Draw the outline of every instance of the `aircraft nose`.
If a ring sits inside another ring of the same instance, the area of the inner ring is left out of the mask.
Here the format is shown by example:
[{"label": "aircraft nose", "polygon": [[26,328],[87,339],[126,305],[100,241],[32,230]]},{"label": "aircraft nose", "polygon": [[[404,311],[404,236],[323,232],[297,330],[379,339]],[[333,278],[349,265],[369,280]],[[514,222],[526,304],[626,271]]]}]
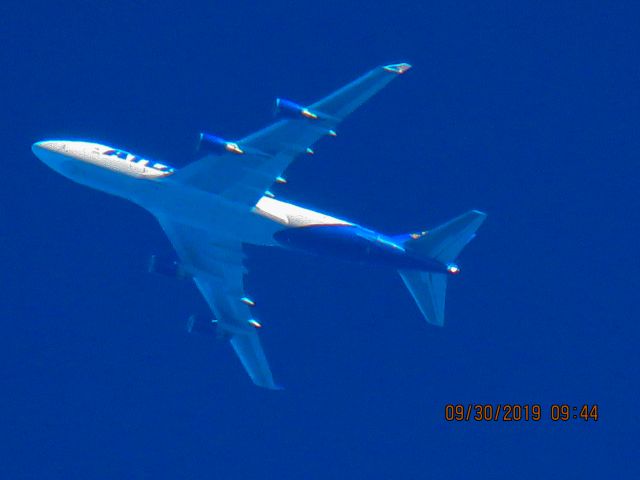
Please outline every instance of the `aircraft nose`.
[{"label": "aircraft nose", "polygon": [[31,148],[33,153],[37,155],[43,151],[44,149],[45,151],[45,144],[48,142],[40,142],[42,141],[33,143],[33,144]]},{"label": "aircraft nose", "polygon": [[60,150],[62,142],[58,141],[41,141],[35,142],[32,146],[33,153],[37,155],[44,152],[48,151],[52,152],[56,152]]},{"label": "aircraft nose", "polygon": [[47,140],[36,142],[32,145],[32,151],[35,155],[35,156],[48,165],[51,166],[66,157],[67,153],[67,142],[62,140]]},{"label": "aircraft nose", "polygon": [[36,157],[48,166],[57,171],[66,162],[67,158],[66,149],[66,141],[52,140],[43,141],[35,142],[32,146],[32,151]]}]

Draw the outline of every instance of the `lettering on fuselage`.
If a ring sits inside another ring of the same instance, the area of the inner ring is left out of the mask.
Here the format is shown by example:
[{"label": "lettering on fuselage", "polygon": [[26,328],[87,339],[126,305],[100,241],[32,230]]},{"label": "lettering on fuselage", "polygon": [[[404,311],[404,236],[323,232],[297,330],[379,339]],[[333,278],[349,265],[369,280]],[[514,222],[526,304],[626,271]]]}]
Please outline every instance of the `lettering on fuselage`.
[{"label": "lettering on fuselage", "polygon": [[175,172],[175,169],[167,165],[156,162],[152,162],[139,156],[134,155],[125,151],[116,149],[108,149],[101,152],[101,156],[105,157],[105,166],[110,169],[135,176],[156,178],[169,176]]}]

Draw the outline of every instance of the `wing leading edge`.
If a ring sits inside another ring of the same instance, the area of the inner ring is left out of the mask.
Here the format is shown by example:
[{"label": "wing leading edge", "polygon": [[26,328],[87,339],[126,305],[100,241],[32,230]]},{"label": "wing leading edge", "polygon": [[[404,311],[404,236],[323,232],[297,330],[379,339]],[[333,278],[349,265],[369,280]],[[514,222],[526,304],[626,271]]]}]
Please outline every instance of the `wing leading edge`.
[{"label": "wing leading edge", "polygon": [[300,154],[307,152],[309,148],[321,138],[327,135],[335,134],[335,129],[341,121],[395,78],[410,68],[409,64],[395,64],[376,68],[324,98],[302,109],[307,113],[289,118],[281,119],[267,127],[233,143],[234,148],[225,150],[216,154],[211,153],[180,170],[172,176],[172,181],[178,181],[223,196],[229,200],[243,204],[249,208],[253,207],[294,159]]}]

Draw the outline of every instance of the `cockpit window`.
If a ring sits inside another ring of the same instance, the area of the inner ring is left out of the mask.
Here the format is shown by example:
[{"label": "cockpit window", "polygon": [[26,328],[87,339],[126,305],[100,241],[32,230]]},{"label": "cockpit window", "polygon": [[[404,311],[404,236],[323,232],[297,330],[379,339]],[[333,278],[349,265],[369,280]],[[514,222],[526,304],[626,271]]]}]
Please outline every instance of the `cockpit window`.
[{"label": "cockpit window", "polygon": [[122,159],[126,159],[128,155],[128,153],[123,151],[118,151],[116,154],[117,157]]},{"label": "cockpit window", "polygon": [[104,155],[114,155],[118,152],[116,151],[117,150],[111,149],[103,152]]}]

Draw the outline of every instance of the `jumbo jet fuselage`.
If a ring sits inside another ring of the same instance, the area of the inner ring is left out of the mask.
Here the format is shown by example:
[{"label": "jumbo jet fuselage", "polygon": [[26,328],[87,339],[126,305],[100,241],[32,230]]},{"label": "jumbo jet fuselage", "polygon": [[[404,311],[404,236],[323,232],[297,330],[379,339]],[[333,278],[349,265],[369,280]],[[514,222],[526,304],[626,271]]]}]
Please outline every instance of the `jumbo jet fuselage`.
[{"label": "jumbo jet fuselage", "polygon": [[53,170],[76,182],[131,201],[147,210],[159,218],[172,218],[183,224],[219,234],[224,230],[224,236],[249,244],[284,247],[316,254],[325,254],[362,263],[380,264],[394,268],[455,274],[459,271],[457,265],[410,254],[396,237],[391,237],[360,226],[354,223],[274,199],[270,194],[261,198],[251,211],[218,195],[172,180],[175,168],[101,144],[82,141],[54,140],[37,142],[32,147],[34,154]]}]

